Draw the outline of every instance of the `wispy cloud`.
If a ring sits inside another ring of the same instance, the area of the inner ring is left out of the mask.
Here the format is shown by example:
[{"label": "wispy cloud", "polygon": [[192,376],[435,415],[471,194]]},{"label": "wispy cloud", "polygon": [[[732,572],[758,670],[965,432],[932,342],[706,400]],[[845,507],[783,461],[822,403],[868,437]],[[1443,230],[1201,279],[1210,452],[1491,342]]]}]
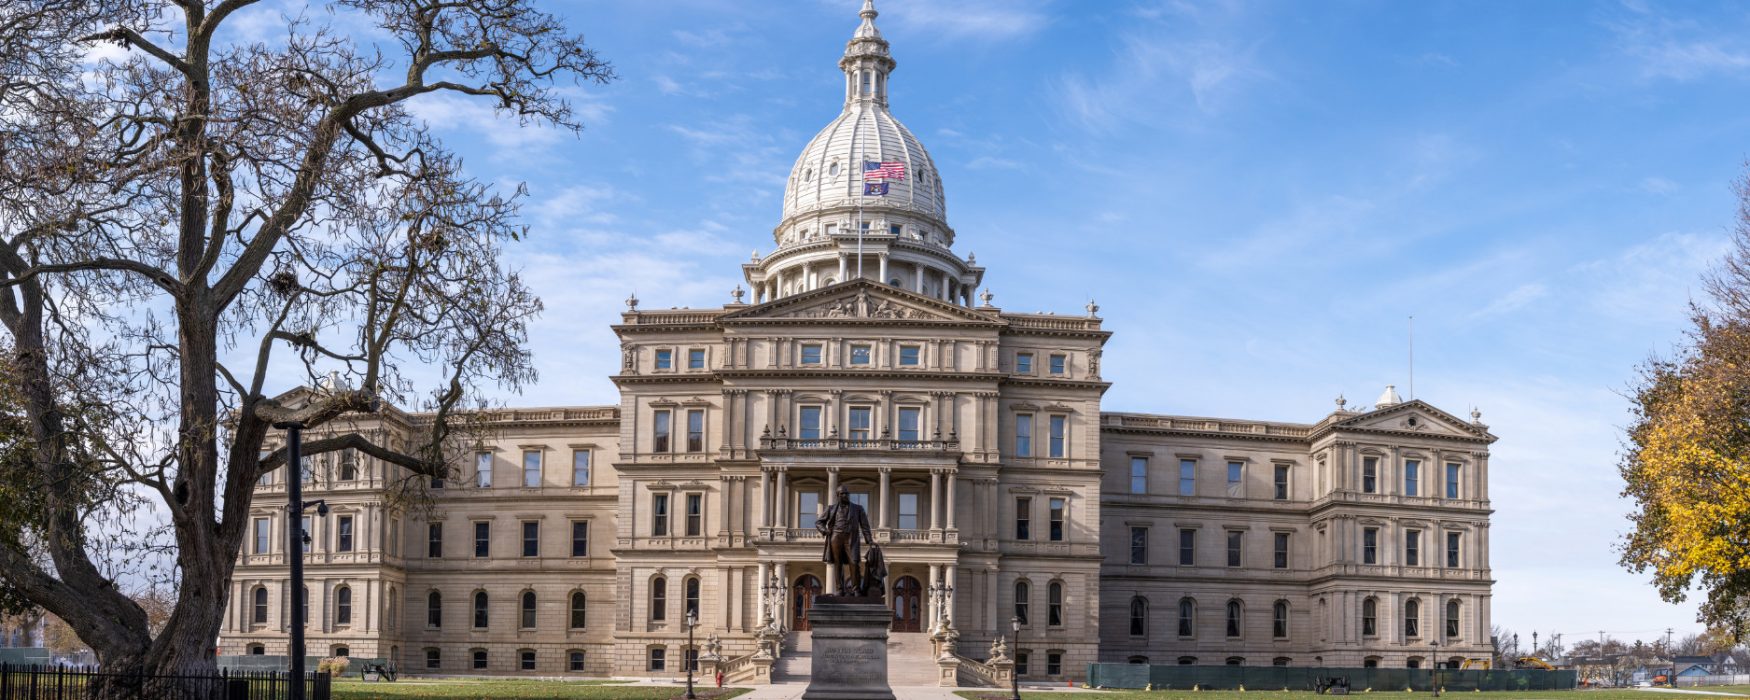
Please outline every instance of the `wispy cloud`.
[{"label": "wispy cloud", "polygon": [[1629,15],[1606,25],[1616,34],[1619,50],[1638,64],[1642,78],[1690,81],[1714,75],[1750,75],[1750,48],[1737,32],[1723,31],[1716,25],[1700,23],[1688,18],[1668,16],[1652,6],[1641,3],[1624,4]]},{"label": "wispy cloud", "polygon": [[1677,182],[1661,177],[1649,176],[1641,180],[1638,186],[1641,191],[1651,194],[1660,195],[1667,195],[1677,192],[1680,188]]},{"label": "wispy cloud", "polygon": [[987,41],[1008,40],[1031,35],[1048,26],[1050,19],[1042,3],[1023,0],[912,0],[908,2],[883,2],[880,7],[882,22],[891,21],[907,32],[935,36],[942,39]]},{"label": "wispy cloud", "polygon": [[1526,306],[1546,296],[1548,291],[1547,287],[1541,283],[1527,283],[1518,286],[1507,293],[1496,298],[1483,308],[1470,315],[1473,320],[1510,313]]},{"label": "wispy cloud", "polygon": [[1019,170],[1023,168],[1023,164],[1015,160],[992,156],[982,156],[972,160],[967,164],[967,168],[973,170]]},{"label": "wispy cloud", "polygon": [[1055,80],[1060,106],[1078,125],[1098,131],[1108,130],[1125,121],[1184,117],[1186,97],[1196,109],[1194,116],[1208,117],[1228,111],[1249,86],[1272,77],[1259,58],[1260,41],[1237,27],[1243,23],[1242,16],[1227,12],[1213,17],[1202,11],[1163,11],[1144,16],[1152,19],[1122,33],[1108,69],[1098,76],[1071,72]]}]

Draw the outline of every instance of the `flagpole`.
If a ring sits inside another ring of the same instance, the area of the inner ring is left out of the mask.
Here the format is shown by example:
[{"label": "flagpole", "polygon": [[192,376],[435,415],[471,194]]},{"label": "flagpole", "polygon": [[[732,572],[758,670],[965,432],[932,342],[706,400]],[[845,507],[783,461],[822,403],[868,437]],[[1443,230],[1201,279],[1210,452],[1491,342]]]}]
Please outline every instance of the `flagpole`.
[{"label": "flagpole", "polygon": [[[857,202],[857,265],[856,275],[859,280],[863,277],[863,239],[862,204],[866,192],[859,192]],[[867,157],[865,153],[859,166],[864,176],[859,184],[861,188],[867,189]]]}]

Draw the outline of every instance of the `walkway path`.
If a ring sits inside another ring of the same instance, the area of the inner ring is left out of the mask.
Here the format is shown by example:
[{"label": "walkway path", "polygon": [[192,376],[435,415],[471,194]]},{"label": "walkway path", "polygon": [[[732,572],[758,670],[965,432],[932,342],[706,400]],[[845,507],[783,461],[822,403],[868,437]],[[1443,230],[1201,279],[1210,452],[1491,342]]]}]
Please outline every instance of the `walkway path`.
[{"label": "walkway path", "polygon": [[[798,700],[807,688],[807,683],[781,683],[756,687],[752,693],[738,696],[738,700]],[[964,700],[954,693],[960,690],[977,690],[970,688],[955,688],[904,686],[893,689],[898,700]],[[1073,690],[1077,692],[1096,692],[1083,689],[1073,689],[1060,686],[1036,686],[1023,684],[1023,689],[1029,693],[1045,691],[1060,691]]]},{"label": "walkway path", "polygon": [[1743,693],[1737,693],[1684,689],[1657,687],[1636,688],[1641,691],[1686,694],[1707,695],[1712,696],[1729,696],[1744,697]]}]

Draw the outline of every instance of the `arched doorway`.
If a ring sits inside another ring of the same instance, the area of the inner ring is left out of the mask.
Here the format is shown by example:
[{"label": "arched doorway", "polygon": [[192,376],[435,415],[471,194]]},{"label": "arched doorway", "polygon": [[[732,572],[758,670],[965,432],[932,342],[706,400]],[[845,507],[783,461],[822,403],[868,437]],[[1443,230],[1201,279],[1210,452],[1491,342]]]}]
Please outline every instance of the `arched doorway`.
[{"label": "arched doorway", "polygon": [[894,620],[892,626],[893,632],[920,632],[922,628],[921,613],[921,602],[922,588],[919,581],[913,577],[908,575],[898,578],[893,585],[893,602]]},{"label": "arched doorway", "polygon": [[792,591],[793,616],[791,628],[800,631],[810,630],[806,612],[811,608],[814,598],[821,592],[821,580],[811,574],[804,574],[796,579]]}]

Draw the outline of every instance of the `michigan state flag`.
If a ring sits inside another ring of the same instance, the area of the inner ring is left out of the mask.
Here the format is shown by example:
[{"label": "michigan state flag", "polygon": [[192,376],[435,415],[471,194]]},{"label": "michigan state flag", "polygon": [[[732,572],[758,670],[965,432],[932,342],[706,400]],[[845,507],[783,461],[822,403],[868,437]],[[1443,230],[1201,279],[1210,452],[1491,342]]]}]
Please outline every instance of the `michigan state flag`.
[{"label": "michigan state flag", "polygon": [[865,182],[863,194],[866,196],[886,196],[888,193],[888,182]]}]

